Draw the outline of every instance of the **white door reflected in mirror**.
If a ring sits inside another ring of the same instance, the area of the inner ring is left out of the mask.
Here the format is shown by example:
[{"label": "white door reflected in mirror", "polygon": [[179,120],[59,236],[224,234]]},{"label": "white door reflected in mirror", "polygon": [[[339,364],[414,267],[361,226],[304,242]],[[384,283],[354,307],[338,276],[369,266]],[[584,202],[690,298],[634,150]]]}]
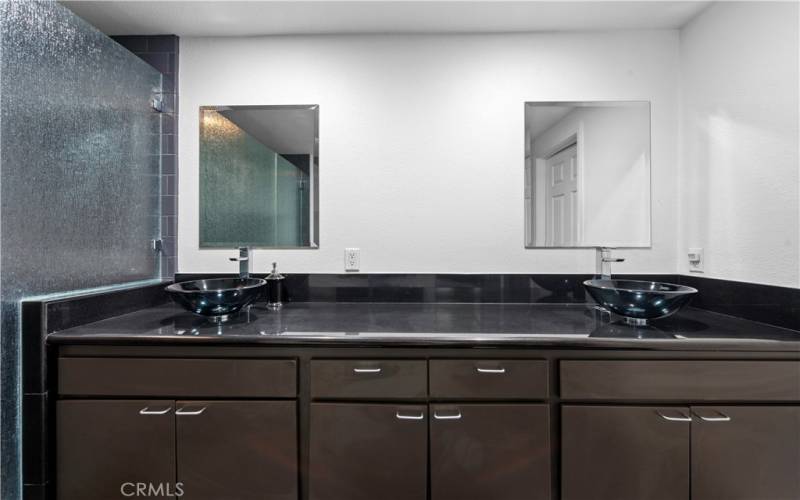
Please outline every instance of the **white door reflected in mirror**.
[{"label": "white door reflected in mirror", "polygon": [[650,247],[650,103],[643,101],[615,101],[608,102],[525,102],[525,247]]}]

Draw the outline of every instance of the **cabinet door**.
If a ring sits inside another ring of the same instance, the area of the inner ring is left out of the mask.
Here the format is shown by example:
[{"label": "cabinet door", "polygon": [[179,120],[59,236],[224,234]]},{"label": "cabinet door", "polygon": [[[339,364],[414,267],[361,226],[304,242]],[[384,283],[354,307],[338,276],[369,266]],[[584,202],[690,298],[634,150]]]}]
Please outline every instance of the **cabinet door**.
[{"label": "cabinet door", "polygon": [[698,500],[794,500],[800,499],[800,407],[777,407],[716,406],[712,407],[693,407],[694,419],[692,426],[692,500]]},{"label": "cabinet door", "polygon": [[113,499],[125,499],[135,494],[138,483],[145,484],[149,498],[167,498],[175,494],[175,428],[174,403],[170,401],[104,401],[70,400],[57,402],[57,496],[58,500]]},{"label": "cabinet door", "polygon": [[513,404],[469,404],[465,405],[431,405],[430,444],[431,476],[431,500],[525,500],[550,499],[550,448],[549,407],[545,405]]},{"label": "cabinet door", "polygon": [[295,401],[178,401],[176,405],[177,439],[177,476],[186,500],[217,500],[221,499],[254,500],[296,500],[298,491],[296,412]]},{"label": "cabinet door", "polygon": [[427,406],[420,405],[349,404],[316,403],[311,405],[310,430],[309,500],[427,500],[427,459],[428,437]]},{"label": "cabinet door", "polygon": [[682,500],[689,499],[690,417],[688,408],[609,406],[566,406],[562,406],[562,500]]}]

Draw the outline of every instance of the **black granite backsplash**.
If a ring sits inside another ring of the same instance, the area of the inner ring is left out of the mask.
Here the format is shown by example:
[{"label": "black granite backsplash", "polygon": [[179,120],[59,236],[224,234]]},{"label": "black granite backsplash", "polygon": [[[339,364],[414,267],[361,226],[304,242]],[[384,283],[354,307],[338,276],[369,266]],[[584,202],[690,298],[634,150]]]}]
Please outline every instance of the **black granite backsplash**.
[{"label": "black granite backsplash", "polygon": [[[582,285],[583,281],[593,277],[587,274],[533,274],[529,275],[511,274],[286,274],[284,295],[287,302],[414,302],[463,303],[582,303],[589,300]],[[800,331],[800,289],[764,285],[673,274],[631,275],[614,274],[615,279],[641,279],[684,284],[698,289],[700,293],[694,297],[691,306],[711,311]],[[175,281],[185,281],[223,275],[189,274],[176,274]]]},{"label": "black granite backsplash", "polygon": [[693,287],[700,290],[690,305],[698,308],[791,329],[800,330],[800,289],[725,280],[701,277],[696,275],[686,276],[676,276],[679,283]]},{"label": "black granite backsplash", "polygon": [[[284,295],[288,302],[380,302],[467,303],[582,303],[588,299],[582,282],[594,276],[586,274],[534,274],[530,275],[510,274],[286,274]],[[174,281],[186,281],[224,275],[192,274],[177,274]],[[665,281],[674,281],[674,275],[636,275],[629,278]],[[254,274],[255,277],[266,277],[261,274]],[[235,274],[225,274],[231,278]],[[619,278],[627,277],[619,274]]]},{"label": "black granite backsplash", "polygon": [[[566,275],[539,274],[531,275],[507,274],[366,274],[361,275],[341,274],[300,274],[287,276],[286,293],[290,301],[389,302],[483,303],[583,303],[588,299],[582,283],[593,275],[574,274]],[[659,280],[665,276],[650,275],[641,278]]]},{"label": "black granite backsplash", "polygon": [[[587,299],[581,282],[590,279],[592,275],[519,275],[485,274],[286,274],[284,294],[286,302],[351,302],[490,303],[582,303]],[[193,274],[177,274],[174,281],[185,281],[221,275]],[[260,274],[253,274],[257,277],[266,277]]]}]

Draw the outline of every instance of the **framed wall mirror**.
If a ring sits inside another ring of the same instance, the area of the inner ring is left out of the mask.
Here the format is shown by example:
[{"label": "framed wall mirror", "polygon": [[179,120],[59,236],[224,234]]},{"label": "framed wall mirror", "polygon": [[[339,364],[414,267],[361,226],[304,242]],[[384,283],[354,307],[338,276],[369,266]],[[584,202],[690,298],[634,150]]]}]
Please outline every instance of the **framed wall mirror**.
[{"label": "framed wall mirror", "polygon": [[319,105],[266,105],[262,106],[204,106],[200,108],[199,167],[199,200],[200,248],[234,248],[244,246],[267,248],[319,248],[318,139]]},{"label": "framed wall mirror", "polygon": [[525,102],[525,244],[527,248],[555,247],[649,247],[651,243],[650,104],[646,101],[586,101],[582,102]]}]

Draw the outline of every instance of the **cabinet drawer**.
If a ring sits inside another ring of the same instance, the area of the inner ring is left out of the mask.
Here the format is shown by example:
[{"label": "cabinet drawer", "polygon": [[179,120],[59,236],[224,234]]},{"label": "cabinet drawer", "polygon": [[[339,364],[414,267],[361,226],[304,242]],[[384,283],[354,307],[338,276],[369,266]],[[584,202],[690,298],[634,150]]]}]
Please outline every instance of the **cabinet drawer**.
[{"label": "cabinet drawer", "polygon": [[460,399],[545,399],[548,395],[548,368],[547,361],[541,360],[430,360],[430,392],[432,397]]},{"label": "cabinet drawer", "polygon": [[63,395],[90,396],[203,397],[284,397],[291,398],[296,396],[296,362],[292,359],[268,360],[236,359],[183,359],[161,358],[60,358],[59,363],[59,393]]},{"label": "cabinet drawer", "polygon": [[560,362],[561,397],[565,399],[650,400],[722,401],[800,401],[800,362],[790,361],[582,361],[574,360]]},{"label": "cabinet drawer", "polygon": [[423,360],[311,360],[311,395],[315,398],[377,398],[382,399],[405,398],[423,398],[427,396],[427,363]]}]

